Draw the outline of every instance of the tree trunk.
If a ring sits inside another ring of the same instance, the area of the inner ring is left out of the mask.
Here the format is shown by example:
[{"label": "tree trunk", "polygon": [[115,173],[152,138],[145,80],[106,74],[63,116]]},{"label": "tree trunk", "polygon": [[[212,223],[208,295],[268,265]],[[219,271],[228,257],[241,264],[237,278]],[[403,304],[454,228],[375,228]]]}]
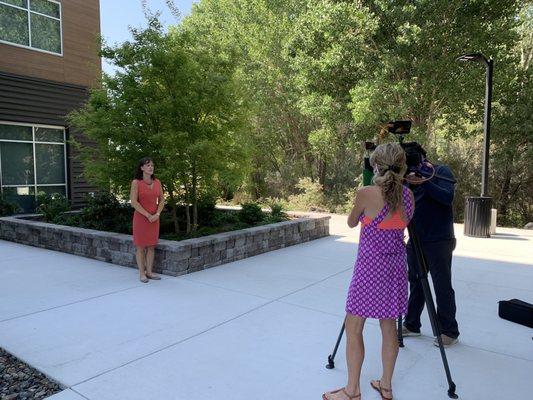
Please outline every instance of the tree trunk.
[{"label": "tree trunk", "polygon": [[186,223],[186,232],[187,234],[191,233],[191,219],[190,214],[189,195],[189,190],[188,185],[186,182],[184,186],[185,190],[185,203]]},{"label": "tree trunk", "polygon": [[198,226],[198,209],[197,188],[197,184],[196,165],[196,161],[193,161],[192,178],[192,198],[193,214],[192,231],[194,232],[197,230]]},{"label": "tree trunk", "polygon": [[171,211],[171,215],[174,227],[174,231],[177,235],[179,232],[179,225],[177,217],[177,212],[176,208],[177,208],[176,200],[174,196],[174,191],[172,188],[169,192],[170,203]]},{"label": "tree trunk", "polygon": [[326,171],[327,167],[326,161],[323,160],[325,159],[321,159],[319,163],[319,182],[323,189],[324,188],[325,188],[326,175]]},{"label": "tree trunk", "polygon": [[508,201],[510,188],[511,177],[509,171],[507,169],[505,179],[503,185],[501,189],[500,202],[499,212],[500,216],[505,218],[507,214],[508,205]]},{"label": "tree trunk", "polygon": [[[500,194],[499,214],[505,220],[507,215],[510,190],[512,175],[513,171],[509,168],[505,168],[505,174],[503,183]],[[514,157],[510,156],[506,163],[508,166],[513,165],[513,161]]]}]

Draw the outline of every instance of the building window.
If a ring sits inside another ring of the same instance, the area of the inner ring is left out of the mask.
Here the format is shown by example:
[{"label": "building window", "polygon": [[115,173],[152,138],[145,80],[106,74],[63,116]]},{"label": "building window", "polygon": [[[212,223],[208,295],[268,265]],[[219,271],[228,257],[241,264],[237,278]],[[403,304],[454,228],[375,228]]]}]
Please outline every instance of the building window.
[{"label": "building window", "polygon": [[61,12],[61,4],[53,0],[0,0],[0,42],[29,48],[53,54],[62,55]]},{"label": "building window", "polygon": [[19,204],[24,212],[33,212],[36,204],[36,196],[41,193],[52,194],[57,193],[67,196],[66,151],[65,129],[63,127],[17,124],[5,122],[0,122],[0,189],[5,200]]}]

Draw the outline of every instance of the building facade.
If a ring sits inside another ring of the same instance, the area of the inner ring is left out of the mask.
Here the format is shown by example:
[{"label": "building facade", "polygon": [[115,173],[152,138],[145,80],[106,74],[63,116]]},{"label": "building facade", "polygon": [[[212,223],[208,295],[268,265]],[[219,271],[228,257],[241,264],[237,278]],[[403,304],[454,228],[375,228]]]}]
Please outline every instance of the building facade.
[{"label": "building facade", "polygon": [[35,209],[36,196],[40,193],[60,193],[68,197],[74,206],[81,205],[86,194],[96,190],[85,181],[81,163],[74,147],[69,143],[72,139],[81,143],[88,143],[82,133],[69,129],[65,116],[86,101],[89,89],[98,83],[101,72],[101,61],[98,55],[97,39],[100,33],[100,19],[99,0],[0,0],[0,189],[5,200],[18,203],[25,212],[31,212]]}]

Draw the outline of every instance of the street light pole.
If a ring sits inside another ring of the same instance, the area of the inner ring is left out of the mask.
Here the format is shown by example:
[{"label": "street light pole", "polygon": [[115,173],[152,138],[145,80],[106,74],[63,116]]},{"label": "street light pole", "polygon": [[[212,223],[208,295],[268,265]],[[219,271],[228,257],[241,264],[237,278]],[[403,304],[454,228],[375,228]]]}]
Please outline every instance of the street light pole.
[{"label": "street light pole", "polygon": [[457,58],[458,61],[467,61],[484,62],[486,66],[486,85],[485,96],[484,119],[484,130],[481,193],[481,197],[467,197],[465,208],[465,235],[476,237],[490,237],[490,232],[492,213],[492,199],[488,194],[489,157],[490,151],[490,131],[491,109],[492,90],[493,60],[487,58],[481,53],[473,53],[469,54],[465,54]]},{"label": "street light pole", "polygon": [[482,184],[481,197],[488,197],[488,184],[489,164],[490,142],[491,105],[492,91],[493,59],[487,60],[484,56],[484,60],[486,64],[486,79],[485,100],[484,123],[484,149],[483,153],[482,176]]}]

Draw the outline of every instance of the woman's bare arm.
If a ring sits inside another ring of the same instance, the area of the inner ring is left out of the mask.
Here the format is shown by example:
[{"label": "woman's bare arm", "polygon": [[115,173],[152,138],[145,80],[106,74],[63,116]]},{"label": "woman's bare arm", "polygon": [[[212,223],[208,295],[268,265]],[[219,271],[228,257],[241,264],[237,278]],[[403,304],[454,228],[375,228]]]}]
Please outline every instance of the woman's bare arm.
[{"label": "woman's bare arm", "polygon": [[161,183],[160,186],[160,191],[158,201],[158,208],[156,214],[160,215],[164,208],[165,204],[165,199],[163,189]]},{"label": "woman's bare arm", "polygon": [[365,188],[360,188],[357,192],[354,201],[354,205],[348,218],[348,225],[351,229],[358,225],[360,215],[364,212],[365,206],[365,200],[367,195]]},{"label": "woman's bare arm", "polygon": [[130,198],[131,206],[138,212],[147,218],[148,218],[152,215],[146,211],[141,205],[138,201],[138,191],[137,180],[133,180],[131,186],[130,194]]}]

